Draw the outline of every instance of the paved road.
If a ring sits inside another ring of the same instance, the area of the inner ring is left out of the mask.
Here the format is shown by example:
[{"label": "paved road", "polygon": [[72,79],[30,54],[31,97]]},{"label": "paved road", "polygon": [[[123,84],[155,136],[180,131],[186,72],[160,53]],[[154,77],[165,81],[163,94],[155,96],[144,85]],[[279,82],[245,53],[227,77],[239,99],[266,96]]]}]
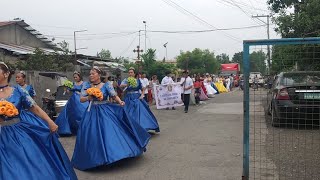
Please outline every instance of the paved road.
[{"label": "paved road", "polygon": [[[161,129],[161,133],[153,136],[145,154],[137,158],[124,160],[111,166],[99,168],[94,170],[86,172],[75,170],[80,180],[89,179],[95,179],[100,180],[104,179],[139,180],[143,179],[162,180],[174,180],[178,179],[189,180],[235,180],[241,178],[242,162],[242,95],[240,91],[236,91],[231,93],[218,95],[217,97],[209,100],[199,107],[191,106],[188,114],[184,113],[182,107],[175,111],[171,110],[156,110],[153,108],[154,113],[158,119]],[[75,141],[75,137],[65,137],[60,139],[71,158]]]}]

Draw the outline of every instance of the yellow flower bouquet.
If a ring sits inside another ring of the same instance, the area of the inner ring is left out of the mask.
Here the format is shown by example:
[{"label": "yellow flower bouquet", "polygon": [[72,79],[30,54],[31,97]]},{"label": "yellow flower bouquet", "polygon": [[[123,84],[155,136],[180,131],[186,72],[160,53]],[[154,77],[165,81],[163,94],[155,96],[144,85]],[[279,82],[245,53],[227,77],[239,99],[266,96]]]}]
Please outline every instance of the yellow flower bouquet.
[{"label": "yellow flower bouquet", "polygon": [[96,97],[99,101],[102,101],[103,99],[103,94],[99,88],[90,88],[86,90],[86,91],[88,95]]},{"label": "yellow flower bouquet", "polygon": [[13,117],[18,115],[19,113],[17,108],[11,103],[7,101],[0,101],[0,116]]}]

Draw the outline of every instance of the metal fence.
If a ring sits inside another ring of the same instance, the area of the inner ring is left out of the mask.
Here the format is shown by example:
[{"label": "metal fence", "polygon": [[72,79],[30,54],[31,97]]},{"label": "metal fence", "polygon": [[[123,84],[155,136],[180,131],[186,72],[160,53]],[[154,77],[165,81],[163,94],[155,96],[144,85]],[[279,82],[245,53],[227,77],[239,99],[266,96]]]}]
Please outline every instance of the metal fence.
[{"label": "metal fence", "polygon": [[[243,180],[253,179],[266,180],[270,179],[274,180],[278,179],[299,180],[313,180],[320,179],[320,130],[319,126],[320,114],[320,38],[296,38],[292,39],[244,41],[243,62],[245,86],[244,91],[244,104],[243,153]],[[268,63],[268,54],[272,60]]]}]

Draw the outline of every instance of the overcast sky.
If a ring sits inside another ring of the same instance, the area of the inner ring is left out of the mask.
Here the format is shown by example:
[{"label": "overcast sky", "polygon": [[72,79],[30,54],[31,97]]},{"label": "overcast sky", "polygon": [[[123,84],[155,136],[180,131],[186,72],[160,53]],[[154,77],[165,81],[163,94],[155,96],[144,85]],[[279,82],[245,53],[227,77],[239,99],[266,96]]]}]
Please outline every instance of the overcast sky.
[{"label": "overcast sky", "polygon": [[[163,44],[167,42],[168,59],[172,59],[179,55],[180,51],[187,51],[196,48],[209,49],[217,54],[226,53],[231,57],[234,53],[242,50],[242,40],[253,39],[267,39],[266,26],[249,29],[207,32],[203,33],[180,33],[176,34],[149,32],[148,31],[175,31],[204,30],[254,26],[258,26],[263,24],[259,20],[251,18],[251,15],[262,14],[268,14],[268,7],[265,0],[148,0],[57,0],[53,1],[33,0],[24,1],[20,0],[1,1],[1,21],[11,20],[15,18],[20,18],[42,33],[49,36],[50,38],[55,37],[55,43],[65,40],[70,43],[70,48],[74,50],[73,35],[73,31],[78,30],[87,30],[87,32],[77,33],[77,48],[87,48],[88,49],[78,50],[78,53],[94,55],[103,48],[111,51],[113,57],[122,56],[132,58],[136,57],[132,50],[139,44],[139,40],[137,31],[145,29],[143,21],[147,22],[147,48],[153,48],[157,50],[157,58],[162,60],[166,53]],[[278,37],[274,30],[274,25],[271,25],[271,38],[276,38]],[[141,48],[145,48],[144,32],[141,32]],[[190,15],[190,13],[196,15],[197,17]],[[261,19],[266,21],[266,17]],[[183,8],[189,12],[184,11]]]}]

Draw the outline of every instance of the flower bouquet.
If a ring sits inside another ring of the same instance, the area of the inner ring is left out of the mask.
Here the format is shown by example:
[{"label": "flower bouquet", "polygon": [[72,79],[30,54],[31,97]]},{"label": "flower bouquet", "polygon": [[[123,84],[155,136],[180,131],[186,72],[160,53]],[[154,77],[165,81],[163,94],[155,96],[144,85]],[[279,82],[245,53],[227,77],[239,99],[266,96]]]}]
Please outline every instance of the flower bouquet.
[{"label": "flower bouquet", "polygon": [[137,87],[138,83],[137,85],[137,80],[135,78],[131,77],[130,77],[126,80],[128,81],[128,85],[131,87]]},{"label": "flower bouquet", "polygon": [[71,89],[73,88],[73,83],[71,81],[67,80],[63,83],[63,86],[67,87]]},{"label": "flower bouquet", "polygon": [[103,99],[103,94],[99,88],[90,88],[86,90],[86,91],[88,95],[96,97],[99,101],[102,101]]},{"label": "flower bouquet", "polygon": [[0,116],[11,117],[17,116],[19,113],[17,108],[11,103],[7,101],[0,101]]}]

